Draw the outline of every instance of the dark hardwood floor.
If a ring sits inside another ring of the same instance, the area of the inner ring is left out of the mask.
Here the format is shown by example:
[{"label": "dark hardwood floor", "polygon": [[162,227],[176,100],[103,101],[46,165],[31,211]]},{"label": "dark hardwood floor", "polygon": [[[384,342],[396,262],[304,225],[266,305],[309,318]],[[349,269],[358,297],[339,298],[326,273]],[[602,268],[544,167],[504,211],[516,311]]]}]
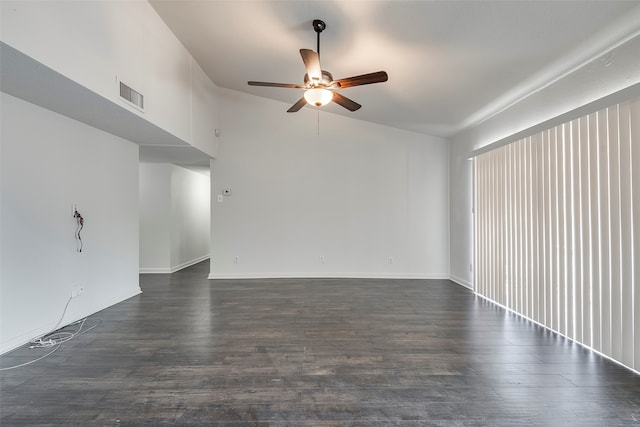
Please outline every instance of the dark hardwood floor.
[{"label": "dark hardwood floor", "polygon": [[[420,280],[308,279],[207,281],[208,262],[203,262],[173,275],[141,275],[143,294],[92,316],[86,324],[102,319],[101,325],[67,343],[49,357],[23,368],[0,372],[1,426],[273,425],[278,426],[625,426],[640,425],[640,376],[481,299],[469,291],[446,280]],[[23,348],[0,358],[1,367],[22,363],[42,355],[48,350]]]}]

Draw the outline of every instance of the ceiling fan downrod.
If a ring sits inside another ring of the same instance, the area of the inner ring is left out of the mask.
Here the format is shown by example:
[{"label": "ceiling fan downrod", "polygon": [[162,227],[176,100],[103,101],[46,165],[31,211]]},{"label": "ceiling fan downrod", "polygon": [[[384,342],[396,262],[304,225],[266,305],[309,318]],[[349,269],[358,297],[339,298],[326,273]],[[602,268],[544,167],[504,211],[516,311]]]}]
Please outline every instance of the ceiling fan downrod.
[{"label": "ceiling fan downrod", "polygon": [[320,54],[320,34],[326,27],[326,25],[324,21],[318,19],[314,19],[316,20],[313,20],[313,26],[314,30],[317,34],[317,51],[318,57]]}]

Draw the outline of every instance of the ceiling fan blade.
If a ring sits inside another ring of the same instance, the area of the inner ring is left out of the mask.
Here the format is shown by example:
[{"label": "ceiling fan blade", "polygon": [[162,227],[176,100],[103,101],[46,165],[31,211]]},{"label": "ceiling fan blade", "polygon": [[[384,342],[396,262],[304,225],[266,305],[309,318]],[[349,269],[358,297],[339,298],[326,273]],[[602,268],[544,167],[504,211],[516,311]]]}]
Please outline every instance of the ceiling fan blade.
[{"label": "ceiling fan blade", "polygon": [[302,57],[307,73],[310,79],[314,81],[322,81],[322,74],[319,57],[318,53],[312,50],[306,49],[300,49],[300,53]]},{"label": "ceiling fan blade", "polygon": [[370,73],[362,75],[356,76],[340,79],[333,81],[338,83],[340,88],[345,88],[362,85],[384,82],[388,80],[388,74],[384,71],[377,71],[379,72]]},{"label": "ceiling fan blade", "polygon": [[252,81],[248,81],[248,85],[255,86],[277,87],[284,88],[291,88],[304,89],[304,86],[292,84],[278,83],[266,82]]},{"label": "ceiling fan blade", "polygon": [[334,92],[333,101],[339,105],[351,111],[355,111],[362,107],[361,106],[361,105],[350,99],[342,95],[337,92]]},{"label": "ceiling fan blade", "polygon": [[299,111],[303,106],[307,103],[304,97],[302,97],[292,106],[286,111],[291,113]]}]

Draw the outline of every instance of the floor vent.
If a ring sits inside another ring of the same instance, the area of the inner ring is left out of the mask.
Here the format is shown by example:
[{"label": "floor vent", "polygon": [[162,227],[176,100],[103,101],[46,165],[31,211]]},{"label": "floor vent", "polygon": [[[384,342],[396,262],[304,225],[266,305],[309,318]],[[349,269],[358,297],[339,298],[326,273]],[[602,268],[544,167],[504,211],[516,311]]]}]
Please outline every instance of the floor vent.
[{"label": "floor vent", "polygon": [[120,82],[120,96],[140,109],[144,109],[144,99],[143,95],[122,82]]}]

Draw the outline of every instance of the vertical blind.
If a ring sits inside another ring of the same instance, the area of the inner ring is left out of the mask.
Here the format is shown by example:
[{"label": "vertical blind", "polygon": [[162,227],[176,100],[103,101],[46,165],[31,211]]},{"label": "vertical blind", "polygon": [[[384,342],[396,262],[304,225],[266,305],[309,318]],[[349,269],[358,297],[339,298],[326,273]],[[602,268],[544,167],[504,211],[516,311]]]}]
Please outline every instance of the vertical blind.
[{"label": "vertical blind", "polygon": [[618,104],[477,156],[474,160],[474,238],[475,290],[481,295],[636,370],[640,370],[640,160],[640,98]]}]

